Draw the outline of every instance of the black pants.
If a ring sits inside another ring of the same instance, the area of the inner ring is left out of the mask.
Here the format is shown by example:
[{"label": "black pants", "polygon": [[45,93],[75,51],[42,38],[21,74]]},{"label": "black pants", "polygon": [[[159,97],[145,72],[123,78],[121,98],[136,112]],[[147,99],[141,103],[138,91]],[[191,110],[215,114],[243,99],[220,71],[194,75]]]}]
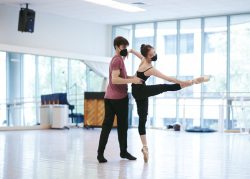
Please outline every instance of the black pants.
[{"label": "black pants", "polygon": [[139,133],[140,135],[144,135],[146,134],[145,125],[147,120],[148,110],[148,97],[157,95],[164,92],[169,91],[176,91],[181,89],[180,85],[178,84],[165,84],[153,85],[137,84],[132,84],[132,94],[136,101],[137,105],[137,112],[139,116],[139,128],[138,126]]},{"label": "black pants", "polygon": [[115,114],[117,117],[117,124],[118,138],[121,152],[126,152],[127,150],[127,140],[128,120],[128,97],[126,97],[122,99],[104,99],[105,107],[105,117],[102,126],[102,130],[100,135],[98,151],[99,154],[103,154],[107,143],[108,142],[108,138],[113,125]]}]

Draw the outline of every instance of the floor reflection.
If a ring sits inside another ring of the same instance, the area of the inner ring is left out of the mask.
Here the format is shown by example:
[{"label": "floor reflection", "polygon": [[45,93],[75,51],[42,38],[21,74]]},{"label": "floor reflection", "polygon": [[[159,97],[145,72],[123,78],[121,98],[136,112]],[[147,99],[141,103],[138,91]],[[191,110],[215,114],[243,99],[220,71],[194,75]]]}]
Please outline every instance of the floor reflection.
[{"label": "floor reflection", "polygon": [[249,150],[250,146],[250,136],[230,133],[205,133],[207,134],[178,132],[159,130],[149,130],[147,134],[148,138],[149,158],[149,162],[144,164],[143,155],[141,152],[141,143],[139,138],[137,129],[128,129],[128,151],[133,155],[137,157],[137,161],[131,161],[119,158],[119,147],[116,130],[111,130],[110,137],[105,152],[108,163],[101,164],[96,160],[98,143],[101,129],[87,130],[80,128],[79,129],[61,130],[44,130],[22,131],[0,131],[0,178],[43,178],[120,178],[221,178],[250,178],[250,154]]}]

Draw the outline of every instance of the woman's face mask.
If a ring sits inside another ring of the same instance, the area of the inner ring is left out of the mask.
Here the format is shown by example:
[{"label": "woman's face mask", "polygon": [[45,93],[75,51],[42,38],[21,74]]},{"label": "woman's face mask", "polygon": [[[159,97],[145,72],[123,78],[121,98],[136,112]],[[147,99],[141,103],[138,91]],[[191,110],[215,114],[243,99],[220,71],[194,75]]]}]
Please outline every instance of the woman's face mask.
[{"label": "woman's face mask", "polygon": [[157,53],[155,56],[151,58],[151,61],[156,61],[157,59]]}]

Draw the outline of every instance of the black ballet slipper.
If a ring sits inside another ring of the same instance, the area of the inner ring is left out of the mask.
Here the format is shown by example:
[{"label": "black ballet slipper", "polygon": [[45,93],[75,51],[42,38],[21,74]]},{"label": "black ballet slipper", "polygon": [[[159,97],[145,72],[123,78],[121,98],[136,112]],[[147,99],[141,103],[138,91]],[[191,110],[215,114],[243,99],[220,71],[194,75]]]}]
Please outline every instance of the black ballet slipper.
[{"label": "black ballet slipper", "polygon": [[130,154],[131,153],[126,152],[124,153],[120,153],[120,157],[123,158],[125,158],[129,160],[134,160],[138,159]]},{"label": "black ballet slipper", "polygon": [[104,157],[103,155],[98,155],[97,158],[100,164],[101,163],[106,163],[107,161]]}]

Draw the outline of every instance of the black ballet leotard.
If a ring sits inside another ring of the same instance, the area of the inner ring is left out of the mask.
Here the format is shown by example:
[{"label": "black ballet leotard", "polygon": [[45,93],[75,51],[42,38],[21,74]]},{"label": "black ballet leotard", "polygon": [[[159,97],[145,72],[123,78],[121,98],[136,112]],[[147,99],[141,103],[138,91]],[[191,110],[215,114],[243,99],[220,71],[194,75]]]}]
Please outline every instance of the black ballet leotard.
[{"label": "black ballet leotard", "polygon": [[142,84],[132,84],[132,94],[136,101],[137,105],[137,112],[139,116],[139,128],[138,126],[139,134],[141,135],[145,135],[146,133],[145,126],[147,118],[148,112],[148,97],[157,95],[164,92],[171,91],[176,91],[181,89],[180,85],[178,84],[163,84],[151,85],[147,85],[145,84],[146,80],[151,76],[145,76],[145,74],[144,73],[154,67],[151,67],[146,70],[142,72],[138,72],[137,70],[137,77],[142,79],[144,80]]}]

